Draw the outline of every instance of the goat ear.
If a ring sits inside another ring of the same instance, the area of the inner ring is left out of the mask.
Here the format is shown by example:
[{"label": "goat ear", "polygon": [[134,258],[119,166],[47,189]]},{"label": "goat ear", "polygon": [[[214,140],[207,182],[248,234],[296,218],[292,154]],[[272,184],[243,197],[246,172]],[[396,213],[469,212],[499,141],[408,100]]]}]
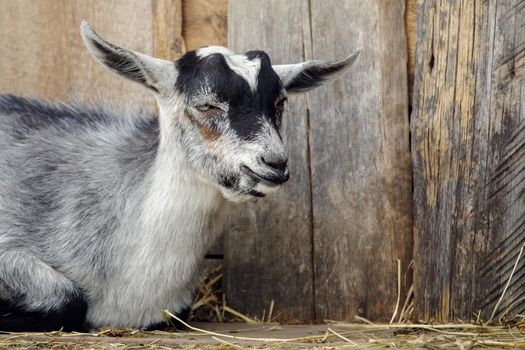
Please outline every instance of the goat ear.
[{"label": "goat ear", "polygon": [[325,80],[338,78],[351,66],[359,55],[360,49],[357,49],[343,60],[335,61],[328,61],[316,60],[304,62],[296,64],[278,65],[273,65],[273,68],[280,78],[287,92],[291,93],[306,92],[322,84]]},{"label": "goat ear", "polygon": [[131,80],[139,83],[159,94],[169,94],[173,89],[177,75],[177,71],[173,62],[155,58],[117,46],[102,39],[89,25],[86,21],[82,21],[80,28],[81,36],[85,45],[96,60],[111,71]]}]

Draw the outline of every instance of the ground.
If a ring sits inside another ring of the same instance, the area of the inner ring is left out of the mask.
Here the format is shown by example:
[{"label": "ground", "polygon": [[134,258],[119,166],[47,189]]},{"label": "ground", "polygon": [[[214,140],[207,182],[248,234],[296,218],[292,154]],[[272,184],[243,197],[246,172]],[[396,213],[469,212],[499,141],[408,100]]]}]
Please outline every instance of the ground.
[{"label": "ground", "polygon": [[186,332],[145,332],[134,330],[104,330],[96,334],[64,333],[56,332],[50,333],[4,334],[0,335],[0,349],[91,349],[95,350],[106,349],[242,349],[405,349],[438,349],[525,348],[525,329],[524,325],[489,327],[470,325],[403,325],[353,324],[343,323],[324,325],[283,325],[263,323],[252,324],[238,323],[194,323],[194,330]]}]

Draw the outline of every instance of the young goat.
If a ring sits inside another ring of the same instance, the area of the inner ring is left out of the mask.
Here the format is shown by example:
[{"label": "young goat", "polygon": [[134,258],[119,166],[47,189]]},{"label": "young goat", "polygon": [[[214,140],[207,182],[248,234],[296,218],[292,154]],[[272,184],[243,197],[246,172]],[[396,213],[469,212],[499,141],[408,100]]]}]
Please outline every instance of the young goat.
[{"label": "young goat", "polygon": [[357,58],[357,52],[338,62],[311,61],[297,64],[272,66],[266,53],[257,50],[239,56],[224,47],[207,47],[189,52],[174,62],[154,58],[116,46],[102,39],[84,22],[81,26],[81,35],[91,54],[109,70],[145,86],[153,92],[159,105],[159,116],[143,113],[118,112],[63,104],[51,104],[8,95],[0,95],[0,330],[13,331],[40,330],[78,330],[103,326],[126,327],[147,327],[161,322],[161,311],[166,308],[178,313],[190,304],[199,264],[215,237],[205,229],[209,218],[219,207],[223,198],[235,201],[264,196],[288,180],[287,155],[279,130],[287,93],[304,92],[343,71]]}]

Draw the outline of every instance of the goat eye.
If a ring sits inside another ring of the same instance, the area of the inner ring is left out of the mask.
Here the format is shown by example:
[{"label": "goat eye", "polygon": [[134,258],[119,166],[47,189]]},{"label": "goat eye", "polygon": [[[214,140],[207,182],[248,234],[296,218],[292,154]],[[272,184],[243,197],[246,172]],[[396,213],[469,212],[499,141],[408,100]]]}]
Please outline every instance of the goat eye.
[{"label": "goat eye", "polygon": [[223,112],[223,109],[217,106],[207,103],[200,105],[194,107],[201,112]]},{"label": "goat eye", "polygon": [[197,109],[202,112],[204,112],[208,111],[211,107],[212,109],[211,105],[207,104],[204,104],[196,106],[196,110]]},{"label": "goat eye", "polygon": [[287,100],[285,97],[281,98],[282,99],[277,100],[275,105],[278,112],[280,113],[284,110],[284,106]]}]

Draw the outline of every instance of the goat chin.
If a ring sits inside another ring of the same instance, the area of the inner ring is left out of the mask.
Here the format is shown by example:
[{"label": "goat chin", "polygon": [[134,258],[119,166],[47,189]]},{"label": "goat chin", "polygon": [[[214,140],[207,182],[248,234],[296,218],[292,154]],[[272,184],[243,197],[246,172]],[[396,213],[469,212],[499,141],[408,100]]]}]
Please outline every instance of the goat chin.
[{"label": "goat chin", "polygon": [[247,201],[254,198],[252,195],[240,193],[238,192],[223,188],[222,187],[220,191],[225,199],[234,203],[239,203]]}]

